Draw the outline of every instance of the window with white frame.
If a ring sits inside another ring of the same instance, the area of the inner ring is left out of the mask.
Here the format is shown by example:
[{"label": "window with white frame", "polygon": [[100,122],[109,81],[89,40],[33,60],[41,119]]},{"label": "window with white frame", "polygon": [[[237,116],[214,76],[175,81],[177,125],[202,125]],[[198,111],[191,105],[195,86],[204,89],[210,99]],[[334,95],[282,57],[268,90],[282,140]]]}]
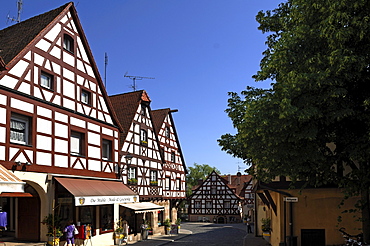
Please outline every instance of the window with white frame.
[{"label": "window with white frame", "polygon": [[91,93],[85,90],[82,90],[81,93],[81,101],[82,103],[90,105],[91,103]]},{"label": "window with white frame", "polygon": [[84,155],[84,142],[85,136],[84,138],[84,133],[79,132],[75,131],[72,131],[71,134],[71,143],[70,150],[71,154],[78,155]]},{"label": "window with white frame", "polygon": [[12,143],[25,144],[25,145],[29,144],[30,126],[30,119],[29,117],[17,114],[13,114],[11,115],[10,128],[10,140]]},{"label": "window with white frame", "polygon": [[53,89],[53,76],[45,72],[41,72],[40,81],[41,86],[48,89]]},{"label": "window with white frame", "polygon": [[170,129],[167,125],[165,128],[165,136],[168,138],[170,138]]},{"label": "window with white frame", "polygon": [[201,208],[201,201],[194,201],[194,207],[197,208]]},{"label": "window with white frame", "polygon": [[150,172],[150,184],[154,186],[158,185],[157,172],[158,171],[152,170]]},{"label": "window with white frame", "polygon": [[72,53],[74,53],[74,41],[72,37],[67,34],[64,34],[63,41],[63,48],[68,51]]},{"label": "window with white frame", "polygon": [[112,160],[112,141],[104,139],[103,138],[102,145],[102,159],[107,160]]},{"label": "window with white frame", "polygon": [[165,190],[170,190],[171,186],[170,185],[171,178],[170,177],[166,177],[165,180]]},{"label": "window with white frame", "polygon": [[213,203],[211,202],[213,201],[206,201],[206,208],[212,208]]},{"label": "window with white frame", "polygon": [[146,106],[145,105],[141,105],[141,114],[142,116],[146,116]]},{"label": "window with white frame", "polygon": [[140,132],[140,143],[143,145],[147,145],[148,142],[147,131],[143,129],[141,129]]},{"label": "window with white frame", "polygon": [[137,184],[136,172],[136,168],[134,167],[129,167],[128,170],[128,183],[131,184]]},{"label": "window with white frame", "polygon": [[223,203],[224,207],[225,208],[230,208],[231,204],[230,206],[230,201],[224,201],[224,205]]},{"label": "window with white frame", "polygon": [[181,182],[180,178],[177,178],[176,181],[176,188],[177,190],[181,190]]},{"label": "window with white frame", "polygon": [[175,163],[175,153],[173,150],[171,153],[171,162],[174,163]]},{"label": "window with white frame", "polygon": [[211,189],[211,194],[216,194],[217,190],[216,187],[212,186]]}]

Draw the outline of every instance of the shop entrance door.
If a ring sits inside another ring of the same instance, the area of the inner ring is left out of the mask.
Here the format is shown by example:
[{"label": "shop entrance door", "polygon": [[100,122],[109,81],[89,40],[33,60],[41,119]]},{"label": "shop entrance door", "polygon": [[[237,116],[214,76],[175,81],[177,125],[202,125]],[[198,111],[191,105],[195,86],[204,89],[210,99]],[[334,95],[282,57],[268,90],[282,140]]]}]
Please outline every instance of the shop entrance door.
[{"label": "shop entrance door", "polygon": [[18,230],[18,235],[17,239],[21,240],[30,241],[40,241],[40,202],[39,197],[34,197],[30,198],[18,198],[18,225],[17,232]]}]

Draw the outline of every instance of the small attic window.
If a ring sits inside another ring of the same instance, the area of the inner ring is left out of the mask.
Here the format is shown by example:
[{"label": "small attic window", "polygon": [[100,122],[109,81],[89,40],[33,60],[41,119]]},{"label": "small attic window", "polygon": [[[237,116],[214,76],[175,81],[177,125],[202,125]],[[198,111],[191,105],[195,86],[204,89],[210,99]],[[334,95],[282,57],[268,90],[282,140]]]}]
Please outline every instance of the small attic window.
[{"label": "small attic window", "polygon": [[74,39],[70,36],[68,34],[64,34],[63,43],[63,48],[68,51],[72,53],[74,53]]}]

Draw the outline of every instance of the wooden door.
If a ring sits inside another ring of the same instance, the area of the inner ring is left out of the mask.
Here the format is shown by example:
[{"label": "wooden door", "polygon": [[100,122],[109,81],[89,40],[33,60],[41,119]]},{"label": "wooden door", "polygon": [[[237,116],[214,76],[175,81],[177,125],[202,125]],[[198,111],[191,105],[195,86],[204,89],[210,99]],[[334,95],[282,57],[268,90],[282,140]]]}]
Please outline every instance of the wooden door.
[{"label": "wooden door", "polygon": [[18,235],[17,239],[20,240],[35,241],[35,242],[40,240],[40,202],[39,197],[34,197],[30,198],[18,198]]}]

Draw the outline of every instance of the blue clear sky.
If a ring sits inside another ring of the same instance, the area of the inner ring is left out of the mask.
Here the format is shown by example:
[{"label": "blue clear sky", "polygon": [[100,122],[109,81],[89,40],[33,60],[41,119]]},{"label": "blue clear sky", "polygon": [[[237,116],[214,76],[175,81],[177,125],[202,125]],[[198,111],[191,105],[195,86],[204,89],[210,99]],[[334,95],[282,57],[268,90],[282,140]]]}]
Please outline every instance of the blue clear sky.
[{"label": "blue clear sky", "polygon": [[[235,174],[240,166],[240,172],[246,168],[242,160],[233,158],[221,150],[216,141],[221,135],[227,133],[235,133],[231,121],[224,111],[227,107],[228,92],[241,92],[248,85],[258,87],[269,87],[269,82],[256,82],[250,77],[258,71],[262,53],[265,49],[266,36],[257,30],[258,24],[254,18],[259,10],[273,10],[280,1],[272,0],[105,0],[79,0],[74,3],[102,78],[104,78],[104,54],[108,53],[107,80],[107,92],[111,95],[132,91],[132,80],[124,77],[125,73],[129,75],[151,77],[156,79],[137,80],[137,90],[143,89],[147,91],[152,101],[151,105],[152,109],[170,108],[179,110],[174,116],[176,127],[187,166],[191,166],[195,163],[215,166],[224,174]],[[61,0],[23,0],[23,10],[21,14],[21,21],[68,3]],[[0,29],[7,27],[7,16],[17,17],[17,0],[1,0],[0,17]]]}]

